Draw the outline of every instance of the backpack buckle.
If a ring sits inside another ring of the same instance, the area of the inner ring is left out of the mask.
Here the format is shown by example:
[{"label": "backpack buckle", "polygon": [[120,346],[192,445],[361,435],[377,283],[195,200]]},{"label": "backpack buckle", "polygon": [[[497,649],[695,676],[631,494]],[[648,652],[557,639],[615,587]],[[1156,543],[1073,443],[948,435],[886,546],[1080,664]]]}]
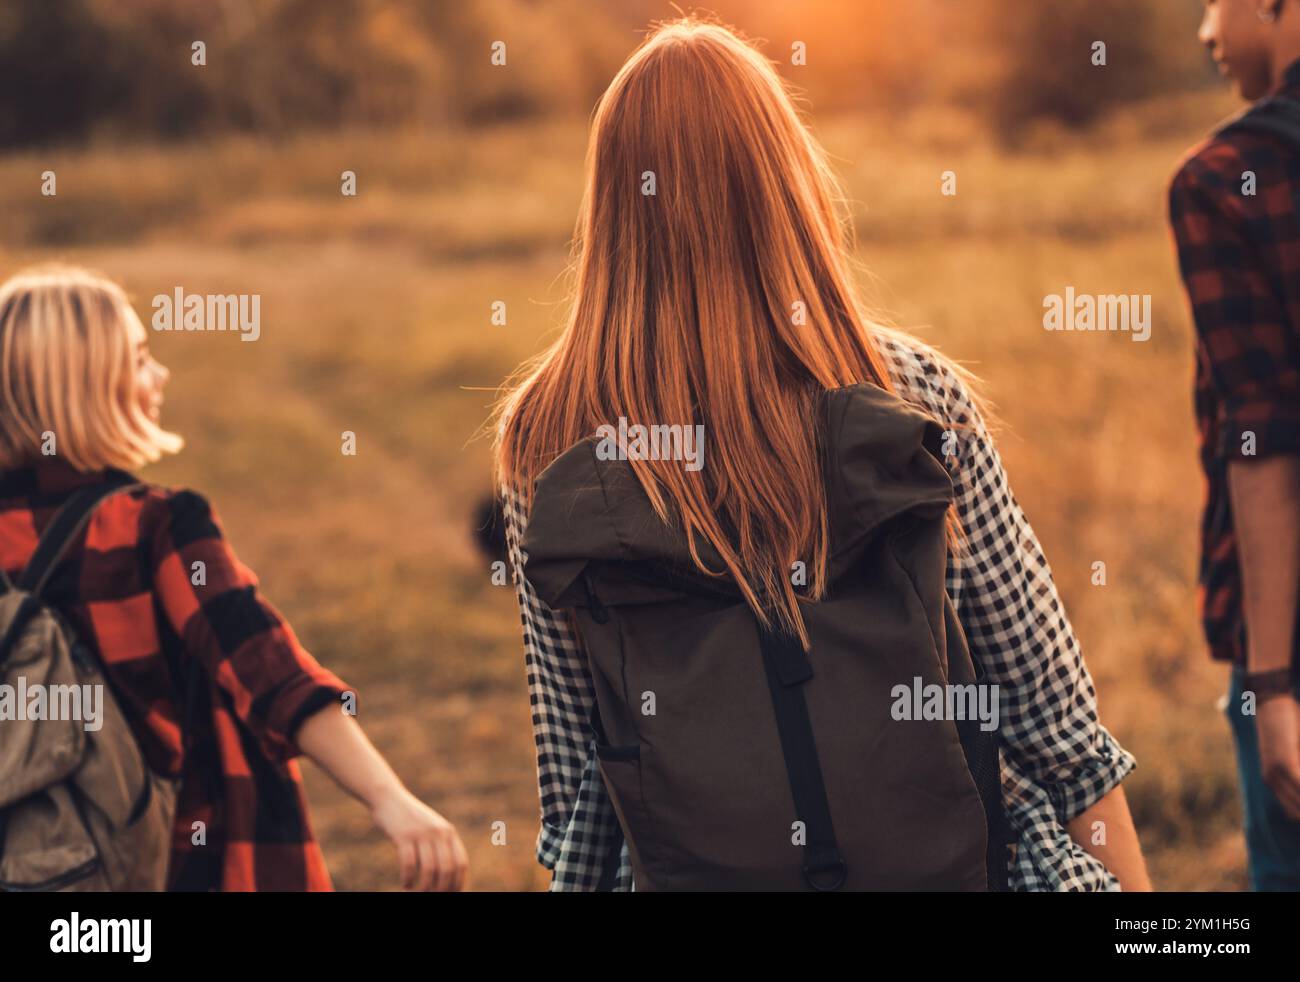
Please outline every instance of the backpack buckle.
[{"label": "backpack buckle", "polygon": [[847,880],[847,865],[836,847],[822,848],[808,851],[808,857],[802,868],[805,880],[811,888],[819,892],[832,892],[840,889]]}]

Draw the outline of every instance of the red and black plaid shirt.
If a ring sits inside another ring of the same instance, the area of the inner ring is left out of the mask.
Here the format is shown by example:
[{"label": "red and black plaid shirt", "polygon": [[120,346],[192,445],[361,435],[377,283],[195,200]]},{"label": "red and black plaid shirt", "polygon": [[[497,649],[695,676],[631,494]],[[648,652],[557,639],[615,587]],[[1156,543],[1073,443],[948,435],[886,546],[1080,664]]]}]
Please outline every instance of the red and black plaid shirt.
[{"label": "red and black plaid shirt", "polygon": [[[1234,128],[1212,137],[1191,151],[1170,184],[1170,215],[1184,284],[1190,300],[1197,336],[1195,402],[1207,492],[1202,528],[1200,596],[1205,631],[1214,658],[1245,662],[1245,640],[1241,580],[1227,481],[1227,463],[1254,449],[1255,459],[1277,454],[1300,454],[1300,197],[1300,151],[1276,135]],[[1300,61],[1290,66],[1276,92],[1300,99]],[[1253,173],[1255,194],[1243,193]]]},{"label": "red and black plaid shirt", "polygon": [[[310,825],[296,756],[295,731],[305,718],[330,703],[337,705],[346,686],[304,651],[289,626],[257,592],[255,575],[234,556],[208,503],[195,492],[150,487],[117,493],[102,503],[47,585],[45,599],[67,619],[81,641],[99,653],[111,686],[152,768],[182,780],[173,837],[169,884],[173,890],[330,890],[332,883]],[[31,468],[0,471],[0,567],[15,578],[36,548],[38,536],[74,489],[104,480],[104,473],[81,473],[52,457]],[[190,679],[195,682],[189,739],[182,732]],[[205,841],[196,845],[196,822],[202,822]]]}]

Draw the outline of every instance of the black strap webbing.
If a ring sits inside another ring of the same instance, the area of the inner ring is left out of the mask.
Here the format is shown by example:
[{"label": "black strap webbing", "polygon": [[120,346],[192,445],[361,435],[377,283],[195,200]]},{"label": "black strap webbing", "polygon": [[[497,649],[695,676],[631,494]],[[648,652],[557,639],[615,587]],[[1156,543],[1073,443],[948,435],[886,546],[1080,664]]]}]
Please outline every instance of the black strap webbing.
[{"label": "black strap webbing", "polygon": [[812,666],[798,640],[766,628],[759,622],[758,626],[761,649],[797,818],[803,822],[806,834],[803,871],[806,882],[814,889],[823,891],[838,890],[846,881],[847,867],[838,849],[814,735],[802,686],[813,676]]},{"label": "black strap webbing", "polygon": [[[601,865],[601,872],[596,888],[596,892],[612,892],[617,884],[617,878],[621,863],[621,856],[624,837],[620,823],[615,819],[613,825],[611,842]],[[590,734],[596,745],[607,744],[608,741],[601,718],[598,701],[593,697],[589,718]],[[590,579],[586,578],[585,582],[589,600],[593,607],[599,606]]]},{"label": "black strap webbing", "polygon": [[85,526],[97,505],[107,497],[127,488],[136,486],[134,479],[125,474],[112,474],[105,482],[78,490],[64,503],[41,536],[36,549],[21,574],[17,586],[21,590],[38,597],[75,538]]}]

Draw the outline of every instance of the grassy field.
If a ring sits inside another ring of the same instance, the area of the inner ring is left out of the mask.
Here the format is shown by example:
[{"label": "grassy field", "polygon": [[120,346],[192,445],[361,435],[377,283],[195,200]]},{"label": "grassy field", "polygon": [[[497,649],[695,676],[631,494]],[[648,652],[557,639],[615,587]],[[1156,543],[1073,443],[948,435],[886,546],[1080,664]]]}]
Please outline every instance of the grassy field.
[{"label": "grassy field", "polygon": [[[262,339],[252,344],[224,334],[155,334],[154,351],[174,371],[164,419],[189,439],[185,453],[145,472],[150,480],[198,487],[214,501],[236,548],[315,654],[359,689],[361,721],[414,790],[458,824],[470,852],[474,888],[538,889],[548,880],[532,858],[537,819],[533,754],[516,607],[509,587],[495,587],[469,536],[471,506],[489,486],[487,442],[476,438],[497,383],[559,325],[562,271],[579,193],[586,128],[578,121],[434,135],[403,132],[336,134],[275,143],[238,139],[176,147],[116,147],[11,156],[0,162],[0,243],[5,269],[57,256],[92,265],[125,282],[147,323],[152,295],[173,291],[262,294]],[[1202,490],[1192,442],[1190,329],[1164,222],[1165,187],[1180,153],[1230,106],[1226,103],[1156,103],[1078,136],[1041,132],[1016,155],[995,148],[967,118],[936,116],[908,121],[826,118],[817,127],[847,182],[874,297],[901,322],[978,372],[1002,421],[1002,450],[1018,495],[1040,534],[1100,689],[1103,720],[1140,761],[1126,787],[1160,888],[1241,889],[1244,860],[1227,725],[1215,705],[1225,674],[1205,658],[1194,611],[1195,532]],[[360,807],[307,764],[316,824],[339,889],[387,889],[396,884],[395,859]],[[1152,295],[1153,337],[1047,333],[1041,327],[1043,296],[1065,291]],[[339,173],[357,172],[359,196],[340,197]],[[509,326],[490,326],[490,303],[505,300]],[[57,197],[39,195],[41,171],[57,172]],[[939,195],[939,174],[957,171],[958,195]],[[341,431],[357,433],[357,456],[340,454]],[[1090,586],[1091,564],[1106,562],[1108,585]],[[492,844],[495,822],[505,822],[506,843]]]}]

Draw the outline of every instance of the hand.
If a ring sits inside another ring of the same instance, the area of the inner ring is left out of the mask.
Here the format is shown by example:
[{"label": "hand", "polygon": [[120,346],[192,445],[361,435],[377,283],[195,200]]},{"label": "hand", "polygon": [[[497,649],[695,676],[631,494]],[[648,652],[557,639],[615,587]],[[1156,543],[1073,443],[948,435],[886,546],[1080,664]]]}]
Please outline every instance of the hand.
[{"label": "hand", "polygon": [[422,891],[461,891],[465,884],[468,861],[467,853],[453,825],[410,793],[405,787],[399,785],[380,796],[371,808],[372,821],[397,847],[401,872],[401,884],[404,889]]},{"label": "hand", "polygon": [[1300,703],[1292,696],[1283,695],[1263,701],[1257,705],[1256,728],[1258,738],[1262,778],[1278,799],[1288,817],[1294,821],[1300,821]]}]

